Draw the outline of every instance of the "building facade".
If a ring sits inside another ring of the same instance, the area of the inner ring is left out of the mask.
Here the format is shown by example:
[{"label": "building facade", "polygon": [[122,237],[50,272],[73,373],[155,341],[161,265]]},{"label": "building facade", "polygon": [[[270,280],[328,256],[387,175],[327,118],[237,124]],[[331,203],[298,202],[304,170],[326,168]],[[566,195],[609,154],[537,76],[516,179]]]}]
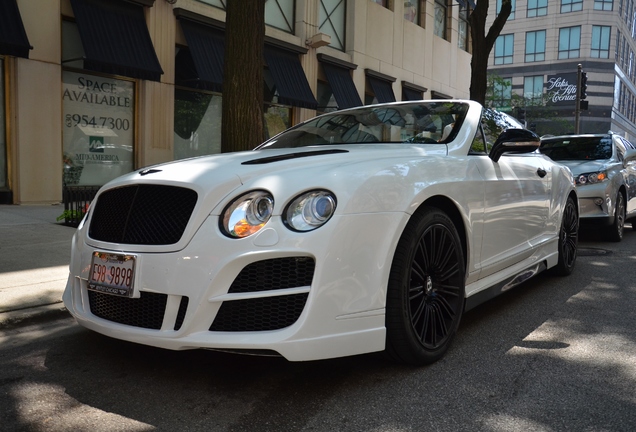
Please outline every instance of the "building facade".
[{"label": "building facade", "polygon": [[[225,19],[226,0],[1,0],[0,5],[0,135],[0,203],[28,204],[61,202],[64,189],[86,186],[95,188],[120,175],[147,165],[218,152],[221,148],[221,113]],[[264,99],[266,131],[271,135],[319,113],[370,103],[425,98],[468,98],[470,60],[466,5],[449,0],[267,0],[265,4]]]},{"label": "building facade", "polygon": [[[512,0],[512,12],[491,53],[489,61],[489,73],[496,78],[491,85],[493,106],[506,110],[526,121],[528,126],[541,135],[571,133],[575,132],[576,108],[576,90],[579,64],[587,79],[587,109],[580,109],[579,133],[605,133],[611,130],[632,141],[636,141],[636,64],[634,54],[636,47],[636,3],[632,0]],[[497,0],[497,10],[501,9],[501,0]]]}]

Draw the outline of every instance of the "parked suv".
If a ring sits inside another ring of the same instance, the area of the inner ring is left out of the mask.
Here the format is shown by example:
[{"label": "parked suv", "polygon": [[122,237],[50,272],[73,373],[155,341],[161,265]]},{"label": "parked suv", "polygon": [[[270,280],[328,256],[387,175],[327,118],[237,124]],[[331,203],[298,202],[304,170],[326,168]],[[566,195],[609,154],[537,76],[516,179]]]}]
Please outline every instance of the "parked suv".
[{"label": "parked suv", "polygon": [[636,147],[632,143],[612,132],[605,134],[570,135],[543,137],[539,151],[554,160],[570,168],[575,179],[579,200],[581,224],[591,223],[601,225],[606,240],[618,242],[622,240],[625,221],[636,217]]}]

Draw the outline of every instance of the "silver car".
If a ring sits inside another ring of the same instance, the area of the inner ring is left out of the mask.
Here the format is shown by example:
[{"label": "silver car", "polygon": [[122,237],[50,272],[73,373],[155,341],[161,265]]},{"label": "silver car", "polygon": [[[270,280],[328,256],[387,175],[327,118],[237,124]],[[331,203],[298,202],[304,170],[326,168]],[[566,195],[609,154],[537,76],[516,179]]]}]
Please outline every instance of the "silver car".
[{"label": "silver car", "polygon": [[581,225],[591,223],[602,226],[604,236],[607,240],[617,242],[622,240],[625,221],[636,217],[636,147],[625,139],[611,132],[606,134],[566,135],[562,136],[543,137],[539,151],[554,160],[570,168],[575,179],[579,200]]}]

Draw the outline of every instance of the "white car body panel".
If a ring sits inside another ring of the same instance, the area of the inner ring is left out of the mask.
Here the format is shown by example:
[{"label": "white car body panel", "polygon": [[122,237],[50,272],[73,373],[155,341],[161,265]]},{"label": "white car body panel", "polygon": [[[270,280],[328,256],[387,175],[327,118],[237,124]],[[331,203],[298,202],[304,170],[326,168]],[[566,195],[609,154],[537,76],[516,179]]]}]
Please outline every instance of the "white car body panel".
[{"label": "white car body panel", "polygon": [[[567,196],[575,192],[570,171],[540,154],[504,155],[496,163],[486,155],[466,155],[480,120],[481,105],[465,100],[470,106],[469,114],[454,140],[448,144],[360,144],[323,146],[319,149],[345,149],[349,152],[297,158],[261,164],[241,164],[262,158],[310,151],[316,148],[271,149],[212,156],[159,165],[122,176],[101,188],[96,200],[107,190],[139,183],[185,187],[196,191],[199,197],[180,241],[167,245],[121,244],[95,240],[88,235],[93,216],[91,210],[74,236],[69,278],[63,299],[68,310],[83,327],[120,339],[175,350],[202,348],[226,350],[270,350],[294,361],[339,357],[384,350],[386,337],[385,316],[387,283],[396,246],[412,214],[428,200],[440,196],[456,207],[466,234],[466,298],[508,281],[522,272],[556,265],[558,258],[557,244],[561,214]],[[168,295],[161,329],[149,330],[100,318],[91,313],[87,286],[93,251],[112,252],[136,256],[132,302],[144,292]],[[237,332],[209,331],[212,322],[224,302],[277,296],[308,292],[308,299],[298,319],[289,326],[278,330]],[[307,257],[315,259],[315,272],[311,286],[245,293],[227,293],[230,286],[247,264],[284,257]],[[275,197],[273,216],[261,231],[243,239],[230,238],[222,233],[219,222],[223,210],[236,197],[251,190],[267,190]],[[282,222],[285,205],[302,191],[325,189],[335,192],[338,202],[334,216],[324,225],[311,232],[293,232]],[[174,330],[182,296],[190,299],[182,326]],[[537,175],[538,169],[546,170],[544,178]]]}]

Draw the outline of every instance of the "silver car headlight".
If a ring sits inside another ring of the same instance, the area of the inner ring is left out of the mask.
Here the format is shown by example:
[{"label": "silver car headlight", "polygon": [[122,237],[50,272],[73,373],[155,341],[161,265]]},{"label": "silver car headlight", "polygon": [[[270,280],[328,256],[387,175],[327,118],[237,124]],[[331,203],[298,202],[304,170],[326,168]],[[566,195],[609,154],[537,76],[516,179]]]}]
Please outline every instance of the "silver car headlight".
[{"label": "silver car headlight", "polygon": [[234,238],[244,238],[257,232],[268,222],[272,215],[274,204],[274,200],[272,196],[269,192],[258,190],[240,196],[229,204],[222,213],[221,222],[222,231],[228,236]]},{"label": "silver car headlight", "polygon": [[606,171],[598,171],[600,172],[587,173],[581,174],[576,177],[576,185],[594,184],[602,182],[608,180],[608,175]]},{"label": "silver car headlight", "polygon": [[295,231],[305,232],[313,230],[325,224],[331,217],[334,213],[336,208],[336,199],[333,193],[326,190],[314,190],[302,194],[293,199],[284,211],[284,223],[291,229]]}]

